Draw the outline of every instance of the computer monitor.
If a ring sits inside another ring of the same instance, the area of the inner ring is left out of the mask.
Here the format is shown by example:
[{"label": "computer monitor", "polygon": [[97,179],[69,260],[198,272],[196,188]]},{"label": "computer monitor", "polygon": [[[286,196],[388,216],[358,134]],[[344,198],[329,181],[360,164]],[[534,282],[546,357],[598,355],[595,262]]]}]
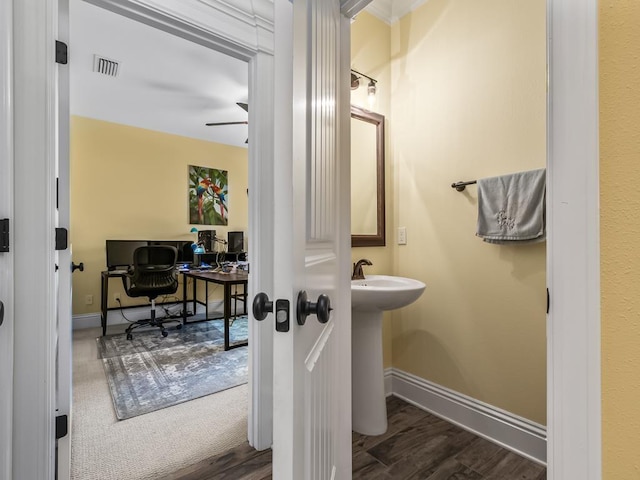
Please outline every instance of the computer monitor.
[{"label": "computer monitor", "polygon": [[124,268],[133,265],[133,254],[137,247],[151,245],[169,245],[175,247],[178,252],[177,264],[188,264],[192,263],[194,259],[193,250],[191,246],[193,241],[173,240],[168,241],[160,240],[106,240],[106,261],[108,270],[115,270],[119,268]]},{"label": "computer monitor", "polygon": [[192,246],[193,242],[191,241],[172,240],[168,241],[160,240],[152,240],[147,242],[150,245],[168,245],[172,246],[176,248],[178,253],[177,260],[177,264],[188,264],[192,263],[194,259]]},{"label": "computer monitor", "polygon": [[139,247],[148,245],[148,241],[134,240],[106,240],[106,261],[108,270],[112,270],[133,265],[133,252]]},{"label": "computer monitor", "polygon": [[243,242],[244,244],[243,235],[243,231],[237,231],[233,232],[229,231],[228,234],[228,243],[227,248],[228,252],[243,252]]},{"label": "computer monitor", "polygon": [[212,252],[216,251],[215,246],[216,230],[198,230],[198,242],[201,243],[206,253],[207,252]]}]

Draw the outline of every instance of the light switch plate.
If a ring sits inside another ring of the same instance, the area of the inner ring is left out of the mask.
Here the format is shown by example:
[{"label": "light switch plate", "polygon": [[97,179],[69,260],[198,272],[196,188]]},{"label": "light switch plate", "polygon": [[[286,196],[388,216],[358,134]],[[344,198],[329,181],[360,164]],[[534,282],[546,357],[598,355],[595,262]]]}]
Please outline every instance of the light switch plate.
[{"label": "light switch plate", "polygon": [[400,245],[406,245],[407,243],[407,234],[406,227],[399,227],[397,233],[397,243]]}]

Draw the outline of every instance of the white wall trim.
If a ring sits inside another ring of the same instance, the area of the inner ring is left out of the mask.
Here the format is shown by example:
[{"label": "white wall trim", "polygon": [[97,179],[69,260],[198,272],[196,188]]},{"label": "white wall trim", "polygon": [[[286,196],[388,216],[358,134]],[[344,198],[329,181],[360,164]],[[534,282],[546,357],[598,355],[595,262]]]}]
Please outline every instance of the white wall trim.
[{"label": "white wall trim", "polygon": [[[111,327],[128,324],[128,320],[133,321],[141,320],[149,317],[150,309],[150,305],[143,305],[133,308],[117,309],[108,311],[107,334],[122,333],[120,330],[112,330]],[[101,327],[101,314],[98,312],[83,314],[73,315],[72,325],[74,330],[98,327]],[[222,316],[223,306],[223,302],[221,301],[209,301],[209,315],[217,317]],[[182,302],[168,305],[169,310],[172,314],[181,312],[182,308]],[[156,316],[159,318],[165,316],[164,310],[162,305],[156,305]],[[200,314],[204,313],[204,305],[197,304],[196,313]],[[193,303],[188,302],[189,309]]]},{"label": "white wall trim", "polygon": [[[101,327],[101,317],[100,313],[91,313],[85,314],[73,315],[72,320],[72,328],[74,331],[77,330],[90,328]],[[109,320],[107,327],[107,334],[113,333],[108,328],[114,325],[119,325],[123,324],[123,320],[119,319],[114,321],[110,315]]]},{"label": "white wall trim", "polygon": [[167,32],[248,62],[258,52],[273,53],[273,8],[271,0],[253,0],[249,2],[239,2],[232,7],[225,0],[204,0],[178,3],[173,0],[84,0],[90,3]]},{"label": "white wall trim", "polygon": [[14,188],[13,248],[14,262],[14,327],[13,478],[54,479],[55,444],[54,440],[56,371],[55,350],[56,346],[57,276],[55,269],[57,258],[54,242],[54,230],[56,225],[57,115],[57,66],[54,61],[58,6],[56,0],[22,0],[13,2],[13,65],[11,73],[14,80],[14,179],[32,177],[32,192]]},{"label": "white wall trim", "polygon": [[[0,177],[0,218],[8,218],[11,223],[9,232],[10,236],[9,242],[11,246],[15,245],[13,232],[14,212],[13,196],[14,192],[13,104],[14,100],[13,68],[13,1],[1,1],[0,6]],[[14,330],[14,260],[12,252],[0,253],[0,301],[4,303],[5,313],[4,323],[0,327],[0,383],[5,393],[0,395],[0,479],[9,479],[13,477],[12,470],[13,406]]]},{"label": "white wall trim", "polygon": [[350,19],[353,19],[358,12],[364,9],[367,5],[371,4],[372,0],[340,0],[341,8],[341,14]]},{"label": "white wall trim", "polygon": [[393,394],[393,368],[387,368],[385,369],[384,370],[384,382],[385,396],[389,396]]},{"label": "white wall trim", "polygon": [[518,454],[544,465],[546,461],[547,436],[545,427],[529,420],[416,376],[395,368],[385,369],[385,387],[389,386],[388,394],[392,394],[416,406],[478,435]]},{"label": "white wall trim", "polygon": [[599,141],[598,110],[598,0],[547,0],[547,33],[549,84],[547,116],[548,141],[547,188],[547,283],[551,298],[547,324],[547,420],[549,438],[547,455],[549,480],[579,479],[598,480],[602,477],[600,314]]}]

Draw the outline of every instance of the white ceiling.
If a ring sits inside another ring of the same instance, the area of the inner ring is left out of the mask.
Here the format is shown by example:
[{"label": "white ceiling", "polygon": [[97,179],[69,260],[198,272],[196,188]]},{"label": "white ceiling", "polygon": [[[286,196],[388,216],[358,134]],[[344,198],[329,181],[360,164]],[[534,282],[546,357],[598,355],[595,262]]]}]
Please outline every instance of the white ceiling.
[{"label": "white ceiling", "polygon": [[[208,122],[247,121],[247,114],[235,102],[248,102],[248,65],[244,62],[85,2],[81,0],[70,0],[70,33],[69,60],[71,75],[71,113],[77,115],[210,141],[244,147],[248,134],[248,125],[218,126],[204,126]],[[115,79],[93,71],[95,54],[120,62],[119,73]],[[393,12],[390,0],[375,0],[366,9],[389,22]],[[425,0],[394,0],[400,3],[421,3]]]},{"label": "white ceiling", "polygon": [[[235,102],[248,102],[248,65],[244,62],[79,0],[70,0],[70,33],[69,60],[71,76],[71,114],[243,147],[249,131],[247,125],[221,126],[205,126],[206,122],[247,121],[247,114]],[[94,53],[120,62],[119,75],[115,78],[93,72]]]}]

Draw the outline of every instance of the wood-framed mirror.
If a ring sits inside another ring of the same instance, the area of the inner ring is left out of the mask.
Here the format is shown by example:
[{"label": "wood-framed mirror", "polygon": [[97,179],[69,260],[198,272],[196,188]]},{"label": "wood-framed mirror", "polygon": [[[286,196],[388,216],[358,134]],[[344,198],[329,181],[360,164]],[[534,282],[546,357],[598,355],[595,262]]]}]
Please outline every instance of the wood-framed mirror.
[{"label": "wood-framed mirror", "polygon": [[385,246],[385,169],[384,116],[352,105],[351,111],[351,247],[378,246]]}]

